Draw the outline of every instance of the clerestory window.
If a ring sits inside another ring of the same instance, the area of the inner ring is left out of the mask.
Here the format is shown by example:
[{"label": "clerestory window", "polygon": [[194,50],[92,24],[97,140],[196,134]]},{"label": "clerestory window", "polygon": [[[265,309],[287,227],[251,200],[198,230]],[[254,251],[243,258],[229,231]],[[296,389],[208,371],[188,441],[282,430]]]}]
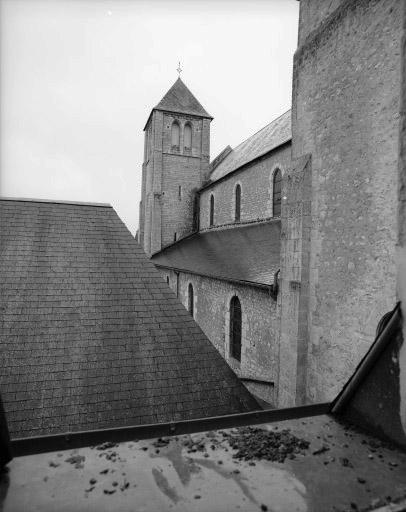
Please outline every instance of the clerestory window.
[{"label": "clerestory window", "polygon": [[189,283],[188,288],[188,310],[191,316],[193,317],[194,315],[194,292],[193,287],[191,283]]},{"label": "clerestory window", "polygon": [[214,197],[212,194],[210,197],[210,206],[209,221],[209,225],[210,227],[214,225]]},{"label": "clerestory window", "polygon": [[230,303],[230,327],[229,325],[230,333],[230,356],[237,360],[241,362],[241,353],[242,315],[241,304],[237,296],[233,296]]},{"label": "clerestory window", "polygon": [[241,187],[238,183],[235,189],[235,221],[240,221],[241,213]]},{"label": "clerestory window", "polygon": [[280,169],[276,169],[273,176],[273,203],[272,201],[273,207],[273,215],[274,217],[282,215],[281,214],[281,190],[282,178],[282,174]]}]

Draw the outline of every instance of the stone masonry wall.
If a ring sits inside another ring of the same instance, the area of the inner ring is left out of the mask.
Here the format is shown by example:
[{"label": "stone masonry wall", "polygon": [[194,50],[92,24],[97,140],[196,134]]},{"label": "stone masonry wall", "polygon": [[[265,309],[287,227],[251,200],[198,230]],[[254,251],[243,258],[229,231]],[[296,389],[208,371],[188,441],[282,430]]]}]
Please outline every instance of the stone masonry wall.
[{"label": "stone masonry wall", "polygon": [[314,29],[315,30],[319,27],[321,23],[325,21],[329,15],[333,13],[340,5],[347,0],[305,0],[300,2],[299,38],[299,47]]},{"label": "stone masonry wall", "polygon": [[279,386],[278,405],[283,406],[303,405],[306,401],[307,357],[309,341],[308,311],[309,297],[309,269],[310,247],[311,213],[311,157],[307,155],[292,162],[292,170],[285,174],[284,191],[286,198],[282,205],[281,228],[281,328]]},{"label": "stone masonry wall", "polygon": [[[331,400],[337,394],[373,341],[377,322],[395,303],[395,246],[397,239],[397,164],[399,117],[401,14],[402,3],[398,0],[344,0],[339,6],[295,54],[293,93],[293,159],[308,153],[312,157],[311,239],[308,313],[309,337],[307,384],[307,400],[312,401]],[[320,5],[320,0],[301,0],[302,12]]]},{"label": "stone masonry wall", "polygon": [[[193,157],[183,156],[168,154],[163,154],[163,190],[161,198],[162,206],[162,246],[168,245],[174,241],[174,234],[176,233],[178,239],[192,232],[193,218],[194,192],[201,186],[200,171],[200,159]],[[179,195],[179,185],[181,190]]]},{"label": "stone masonry wall", "polygon": [[[177,240],[192,231],[194,192],[201,187],[207,177],[209,165],[209,153],[210,119],[184,114],[172,114],[154,110],[148,123],[145,133],[144,158],[142,184],[142,195],[140,219],[140,236],[145,252],[150,255],[174,241],[175,233]],[[176,119],[180,127],[180,137],[179,146],[173,148],[171,138],[171,126]],[[184,147],[184,129],[187,122],[192,127],[192,145],[190,149]]]},{"label": "stone masonry wall", "polygon": [[[188,304],[188,284],[192,284],[194,292],[194,318],[209,339],[240,377],[253,378],[274,382],[274,386],[264,385],[244,382],[251,391],[267,402],[274,403],[277,395],[280,321],[279,316],[279,304],[264,290],[258,288],[240,285],[206,277],[184,273],[180,273],[178,278],[173,270],[159,269],[173,291],[177,294],[186,309]],[[241,364],[230,356],[229,341],[229,308],[230,300],[235,294],[241,302],[242,312],[242,341]],[[179,289],[177,293],[177,284],[179,282]]]},{"label": "stone masonry wall", "polygon": [[[162,246],[166,246],[175,240],[180,238],[192,232],[193,216],[194,192],[201,187],[206,176],[208,164],[208,155],[204,155],[205,143],[202,135],[209,129],[209,125],[201,118],[184,114],[173,114],[165,113],[163,117],[162,141],[163,161],[161,205],[162,209]],[[174,121],[178,121],[180,128],[180,143],[178,148],[171,146],[171,129]],[[184,129],[187,122],[192,127],[192,146],[190,150],[184,147]]]},{"label": "stone masonry wall", "polygon": [[216,182],[210,187],[200,193],[200,230],[209,228],[210,195],[214,194],[215,201],[214,214],[214,226],[233,223],[235,208],[235,188],[239,183],[241,187],[241,213],[240,222],[250,221],[272,217],[273,173],[279,167],[283,173],[291,166],[291,145],[287,144],[277,149],[260,159],[244,167],[241,171],[232,174],[224,180]]}]

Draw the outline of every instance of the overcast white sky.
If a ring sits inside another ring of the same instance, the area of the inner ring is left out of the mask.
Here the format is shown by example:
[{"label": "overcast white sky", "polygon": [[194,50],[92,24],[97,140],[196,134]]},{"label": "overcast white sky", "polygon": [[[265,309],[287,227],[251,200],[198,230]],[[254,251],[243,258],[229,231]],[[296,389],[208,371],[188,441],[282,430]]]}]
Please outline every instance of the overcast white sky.
[{"label": "overcast white sky", "polygon": [[141,190],[141,168],[143,156],[143,128],[152,107],[156,105],[177,78],[176,68],[180,59],[183,80],[214,119],[211,125],[211,158],[215,157],[228,143],[233,147],[290,108],[293,53],[296,49],[299,2],[295,0],[191,0],[187,1],[155,0],[0,0],[1,60],[0,195],[9,196],[111,203],[133,234],[138,226],[138,208]]}]

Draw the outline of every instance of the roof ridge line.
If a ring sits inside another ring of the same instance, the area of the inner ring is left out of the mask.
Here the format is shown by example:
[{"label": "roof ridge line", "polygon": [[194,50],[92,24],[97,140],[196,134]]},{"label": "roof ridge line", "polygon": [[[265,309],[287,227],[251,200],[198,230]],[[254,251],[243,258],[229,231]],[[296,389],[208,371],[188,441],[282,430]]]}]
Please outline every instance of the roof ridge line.
[{"label": "roof ridge line", "polygon": [[4,197],[0,196],[0,201],[7,201],[24,202],[41,203],[60,204],[77,205],[84,206],[103,207],[107,207],[112,208],[112,205],[108,203],[86,202],[76,201],[61,200],[51,199],[29,198],[15,197]]},{"label": "roof ridge line", "polygon": [[292,110],[292,108],[289,108],[288,110],[281,114],[270,122],[265,125],[261,128],[245,139],[239,144],[234,148],[231,150],[233,151],[237,150],[240,146],[259,133],[267,127],[275,122],[283,116]]},{"label": "roof ridge line", "polygon": [[[210,181],[197,190],[198,193],[209,188],[214,185],[221,180],[227,179],[231,175],[242,170],[246,166],[259,159],[276,150],[293,139],[291,134],[288,138],[270,149],[269,149],[248,161],[240,165],[233,170],[227,173],[212,181]],[[221,163],[226,160],[226,156],[211,172],[210,170],[210,175],[214,172]]]}]

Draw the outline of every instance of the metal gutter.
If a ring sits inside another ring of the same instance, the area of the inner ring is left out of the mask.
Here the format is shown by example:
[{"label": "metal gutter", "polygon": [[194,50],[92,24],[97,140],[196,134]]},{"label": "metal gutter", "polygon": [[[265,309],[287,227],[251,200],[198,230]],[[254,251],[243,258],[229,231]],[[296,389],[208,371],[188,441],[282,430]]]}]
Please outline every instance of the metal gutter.
[{"label": "metal gutter", "polygon": [[364,379],[368,374],[387,346],[396,334],[401,316],[400,302],[398,302],[386,324],[382,331],[378,334],[369,350],[357,367],[352,376],[332,403],[331,413],[335,414],[339,414],[351,399]]},{"label": "metal gutter", "polygon": [[331,403],[319,403],[310,405],[289,408],[260,410],[252,412],[221,416],[146,425],[140,425],[90,431],[70,432],[58,434],[25,438],[18,438],[11,441],[12,452],[15,457],[47,452],[93,446],[103,442],[109,441],[117,443],[159,437],[194,433],[250,425],[268,423],[300,418],[323,415],[329,413],[331,407]]}]

